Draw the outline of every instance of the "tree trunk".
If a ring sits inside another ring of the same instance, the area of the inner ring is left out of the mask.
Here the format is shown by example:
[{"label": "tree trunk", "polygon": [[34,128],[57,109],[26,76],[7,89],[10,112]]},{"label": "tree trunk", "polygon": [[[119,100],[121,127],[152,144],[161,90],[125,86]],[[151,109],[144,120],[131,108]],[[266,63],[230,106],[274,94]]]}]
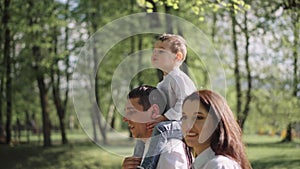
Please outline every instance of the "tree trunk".
[{"label": "tree trunk", "polygon": [[[142,51],[143,40],[141,35],[138,35],[138,51]],[[142,59],[144,57],[142,56],[142,52],[139,52],[138,65],[138,69],[139,71],[142,63]],[[137,78],[139,86],[142,86],[140,85],[144,84],[141,78],[141,74],[142,76],[141,72],[137,74]]]},{"label": "tree trunk", "polygon": [[245,49],[245,61],[247,76],[247,88],[245,102],[244,108],[240,118],[240,126],[243,131],[244,127],[244,124],[248,116],[250,109],[250,103],[252,98],[251,94],[252,88],[252,82],[251,71],[249,61],[249,38],[248,23],[247,25],[248,20],[247,16],[248,12],[246,11],[245,10],[244,17],[244,27],[245,25],[244,32],[246,44]]},{"label": "tree trunk", "polygon": [[65,126],[65,117],[60,117],[60,120],[59,121],[61,134],[62,144],[67,144],[68,142],[66,131]]},{"label": "tree trunk", "polygon": [[25,127],[26,133],[27,143],[30,143],[30,139],[31,125],[30,126],[31,123],[30,122],[29,113],[26,109],[25,113],[26,121]]},{"label": "tree trunk", "polygon": [[43,145],[46,147],[51,146],[51,124],[49,116],[48,103],[48,99],[47,90],[45,82],[45,79],[43,73],[45,73],[41,70],[40,69],[38,64],[40,64],[38,60],[39,57],[40,59],[40,48],[36,46],[35,45],[32,49],[33,56],[34,56],[37,61],[36,62],[33,68],[34,68],[36,74],[36,78],[38,85],[39,90],[40,100],[42,110],[42,114],[43,132]]},{"label": "tree trunk", "polygon": [[284,142],[292,142],[293,138],[292,140],[292,123],[289,123],[287,127],[287,132],[286,137],[281,141]]},{"label": "tree trunk", "polygon": [[97,143],[99,141],[97,133],[97,129],[96,125],[97,125],[96,119],[96,115],[94,110],[92,108],[91,111],[89,112],[91,112],[90,116],[91,116],[92,123],[93,133],[93,141]]},{"label": "tree trunk", "polygon": [[[65,125],[65,110],[62,106],[62,101],[61,101],[59,93],[60,93],[59,86],[54,85],[52,87],[53,97],[54,101],[58,117],[59,117],[59,121],[61,134],[62,144],[67,144],[68,142],[66,134]],[[53,77],[50,78],[53,80]],[[53,85],[55,82],[52,82]],[[53,76],[52,74],[51,76]]]},{"label": "tree trunk", "polygon": [[[295,97],[297,97],[298,89],[299,75],[297,74],[298,72],[298,59],[299,39],[299,27],[298,29],[297,24],[299,21],[299,15],[296,10],[292,15],[292,22],[294,27],[292,28],[294,29],[293,33],[294,37],[293,46],[293,68],[294,66],[293,73],[293,91],[292,95]],[[290,122],[287,127],[287,133],[286,137],[281,141],[283,142],[291,142],[293,141],[292,134],[292,122]]]},{"label": "tree trunk", "polygon": [[[241,127],[242,122],[243,123],[241,118],[241,106],[242,100],[241,102],[242,96],[240,80],[242,78],[240,77],[239,62],[238,50],[237,43],[237,34],[235,29],[236,25],[237,25],[233,6],[232,6],[230,10],[230,13],[232,21],[232,41],[234,56],[234,64],[235,62],[234,70],[236,94],[237,103],[236,104],[236,110],[238,118],[238,122]],[[233,2],[232,3],[233,5]]]},{"label": "tree trunk", "polygon": [[[188,54],[187,54],[185,59],[182,65],[181,64],[181,69],[185,74],[189,75],[188,68],[188,61],[187,60]],[[177,25],[178,36],[179,35],[183,37],[184,37],[183,34],[182,29],[181,31],[181,26],[179,25]]]},{"label": "tree trunk", "polygon": [[299,12],[298,10],[298,14],[295,10],[294,15],[292,20],[293,20],[294,31],[293,32],[294,36],[293,47],[293,65],[294,69],[293,74],[293,96],[297,97],[299,81],[298,63],[298,59],[299,55],[298,53],[299,49],[299,29],[300,29],[297,25],[297,24],[299,21]]},{"label": "tree trunk", "polygon": [[[107,144],[107,140],[106,133],[105,125],[102,124],[102,121],[101,114],[99,114],[103,112],[100,112],[99,111],[98,105],[100,104],[99,97],[99,93],[98,86],[99,88],[98,84],[99,84],[98,74],[97,72],[94,79],[95,81],[95,89],[96,103],[94,103],[94,107],[93,111],[94,111],[96,117],[96,121],[99,128],[100,132],[101,135],[103,140],[103,144]],[[94,56],[95,58],[97,55],[97,51],[95,47],[93,48]],[[97,65],[96,61],[96,57],[95,59],[94,62],[95,68],[94,66],[94,70],[97,70],[96,65]]]},{"label": "tree trunk", "polygon": [[[63,101],[62,101],[60,93],[60,78],[61,76],[58,64],[58,59],[55,58],[54,62],[51,68],[51,76],[52,92],[55,105],[57,113],[59,120],[60,130],[61,134],[62,144],[67,144],[68,142],[66,134],[65,125],[65,121],[66,107],[64,107]],[[58,55],[57,50],[57,43],[56,28],[54,28],[54,33],[53,37],[54,41],[54,53],[56,57]],[[66,90],[68,91],[68,86]],[[68,68],[69,67],[65,68],[68,69]]]},{"label": "tree trunk", "polygon": [[5,0],[4,3],[4,11],[2,20],[3,22],[5,35],[4,33],[4,50],[3,50],[6,63],[5,62],[6,66],[6,99],[6,142],[8,145],[11,141],[11,128],[12,108],[12,91],[11,87],[12,87],[11,68],[10,46],[10,30],[8,26],[10,16],[9,12],[10,0]]},{"label": "tree trunk", "polygon": [[215,42],[216,29],[217,15],[214,11],[213,13],[213,20],[212,29],[211,36],[213,45]]},{"label": "tree trunk", "polygon": [[[166,33],[173,34],[173,30],[172,19],[170,16],[166,15],[165,14],[166,24],[167,22],[166,27],[167,25],[166,29]],[[165,4],[165,6],[164,4],[166,14],[170,14],[171,7],[170,7]]]},{"label": "tree trunk", "polygon": [[[93,105],[93,111],[96,118],[96,122],[98,126],[103,140],[103,144],[107,144],[107,140],[106,133],[105,124],[103,125],[102,123],[101,112],[99,112],[98,106],[100,102],[99,99],[99,89],[98,91],[99,85],[99,80],[97,70],[98,70],[97,65],[97,58],[98,54],[97,49],[94,45],[93,49],[94,65],[94,73],[95,71],[94,79],[93,79],[95,82],[95,91],[96,101]],[[96,19],[97,17],[96,12],[92,12],[89,19],[91,26],[93,32],[96,32],[98,27],[98,20],[96,23]],[[96,5],[94,1],[93,1],[91,5],[94,6]],[[94,44],[96,45],[97,43],[95,39],[92,40],[94,40]]]},{"label": "tree trunk", "polygon": [[[5,70],[4,66],[5,68],[5,62],[6,62],[4,58],[3,66],[3,68],[1,64],[1,72],[0,77],[1,75],[0,88],[0,125],[3,125],[3,110],[2,112],[3,104],[3,100],[4,84]],[[1,134],[1,130],[0,133],[0,137],[2,136]]]},{"label": "tree trunk", "polygon": [[[105,125],[102,124],[102,121],[101,114],[99,114],[104,112],[99,112],[98,105],[100,104],[99,95],[99,91],[98,86],[99,88],[99,81],[98,74],[97,72],[94,79],[95,81],[95,89],[96,103],[94,103],[94,112],[96,116],[96,121],[99,128],[100,132],[101,135],[103,140],[103,144],[107,144],[107,140],[106,133]],[[94,70],[97,70],[96,64],[97,66],[96,60],[97,54],[97,50],[94,46],[93,48],[94,60]]]},{"label": "tree trunk", "polygon": [[[151,25],[148,27],[152,28],[156,28],[161,27],[161,23],[159,17],[156,13],[157,12],[158,12],[156,3],[152,0],[145,0],[150,3],[153,7],[152,6],[153,13],[152,13],[149,15],[147,16],[151,19],[149,19],[150,21],[149,25]],[[132,8],[133,10],[134,1],[135,0],[130,1],[132,2]],[[145,12],[147,12],[147,8],[146,6]],[[134,12],[132,9],[132,13]]]},{"label": "tree trunk", "polygon": [[[48,104],[48,98],[45,84],[43,75],[38,75],[37,79],[40,96],[40,100],[42,109],[42,116],[43,128],[43,132],[44,146],[46,147],[51,146],[51,125],[49,117]],[[38,69],[37,70],[38,72]]]}]

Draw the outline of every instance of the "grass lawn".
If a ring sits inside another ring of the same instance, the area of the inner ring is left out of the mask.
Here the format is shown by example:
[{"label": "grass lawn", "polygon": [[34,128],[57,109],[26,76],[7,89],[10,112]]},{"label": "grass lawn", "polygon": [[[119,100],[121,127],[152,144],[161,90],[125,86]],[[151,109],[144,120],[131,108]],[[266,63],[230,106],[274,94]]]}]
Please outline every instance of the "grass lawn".
[{"label": "grass lawn", "polygon": [[[63,146],[59,144],[49,148],[44,148],[37,144],[23,144],[14,146],[0,145],[0,168],[7,169],[119,169],[123,160],[124,156],[132,153],[132,148],[133,146],[132,141],[126,140],[120,140],[118,145],[114,145],[108,146],[101,148],[95,144],[87,140],[85,136],[74,135],[69,137],[71,144]],[[254,169],[300,169],[300,142],[298,139],[293,143],[284,144],[278,143],[281,138],[265,136],[249,135],[244,137],[244,139],[247,144],[247,150],[248,156]],[[84,137],[79,143],[71,139],[76,139]]]},{"label": "grass lawn", "polygon": [[250,161],[252,165],[253,169],[300,169],[300,139],[296,140],[292,143],[280,143],[281,138],[274,136],[275,137],[265,136],[245,136],[244,139],[247,145],[247,153]]}]

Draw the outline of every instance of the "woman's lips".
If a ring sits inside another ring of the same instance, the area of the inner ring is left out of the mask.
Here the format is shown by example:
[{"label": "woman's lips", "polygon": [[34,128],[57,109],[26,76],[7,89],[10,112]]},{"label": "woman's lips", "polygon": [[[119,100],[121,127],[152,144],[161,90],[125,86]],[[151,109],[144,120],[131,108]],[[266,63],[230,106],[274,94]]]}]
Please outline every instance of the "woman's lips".
[{"label": "woman's lips", "polygon": [[197,135],[199,134],[192,132],[188,132],[187,134],[186,132],[186,137],[191,137],[191,138],[199,136]]}]

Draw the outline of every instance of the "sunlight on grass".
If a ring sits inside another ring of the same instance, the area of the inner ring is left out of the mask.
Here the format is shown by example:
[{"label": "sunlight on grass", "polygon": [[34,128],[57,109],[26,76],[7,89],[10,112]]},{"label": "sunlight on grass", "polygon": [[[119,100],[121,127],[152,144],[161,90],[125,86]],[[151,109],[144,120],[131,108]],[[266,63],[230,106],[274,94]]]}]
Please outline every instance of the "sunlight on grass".
[{"label": "sunlight on grass", "polygon": [[248,158],[250,159],[252,166],[255,169],[299,169],[300,163],[299,156],[300,158],[300,142],[298,138],[292,143],[280,143],[281,138],[276,136],[269,137],[271,136],[265,136],[249,135],[244,137],[244,143],[246,141]]},{"label": "sunlight on grass", "polygon": [[[100,147],[96,144],[92,142],[84,135],[76,135],[74,132],[74,136],[68,137],[70,138],[75,137],[77,140],[70,139],[70,144],[63,146],[59,144],[49,148],[44,148],[36,144],[25,144],[17,145],[13,147],[4,145],[0,145],[0,150],[1,168],[6,169],[120,169],[124,156],[132,155],[133,149],[134,141],[128,139],[109,142],[110,144],[106,146]],[[281,139],[277,137],[250,135],[243,137],[247,147],[247,153],[252,165],[253,169],[299,169],[300,163],[299,156],[300,158],[300,141],[298,140],[292,143],[278,143]]]}]

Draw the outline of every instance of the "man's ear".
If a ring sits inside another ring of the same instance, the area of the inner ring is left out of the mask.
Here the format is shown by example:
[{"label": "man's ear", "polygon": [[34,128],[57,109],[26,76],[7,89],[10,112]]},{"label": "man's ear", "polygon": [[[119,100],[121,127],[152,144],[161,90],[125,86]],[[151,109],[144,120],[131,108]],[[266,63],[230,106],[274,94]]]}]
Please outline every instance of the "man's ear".
[{"label": "man's ear", "polygon": [[176,60],[181,61],[183,60],[183,54],[181,52],[177,52],[176,55]]},{"label": "man's ear", "polygon": [[157,104],[153,104],[151,107],[152,109],[152,113],[151,117],[154,119],[158,117],[160,114],[160,110],[158,105]]}]

